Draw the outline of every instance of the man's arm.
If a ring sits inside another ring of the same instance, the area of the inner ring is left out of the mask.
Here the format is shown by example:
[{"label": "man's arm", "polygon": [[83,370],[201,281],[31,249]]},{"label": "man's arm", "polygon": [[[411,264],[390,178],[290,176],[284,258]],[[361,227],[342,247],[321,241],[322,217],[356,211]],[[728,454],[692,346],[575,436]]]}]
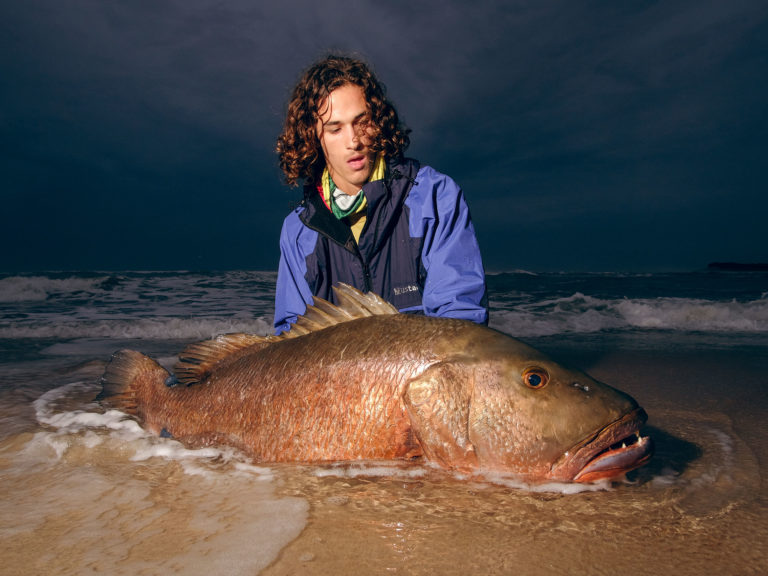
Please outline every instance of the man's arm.
[{"label": "man's arm", "polygon": [[307,268],[306,263],[306,254],[314,245],[316,233],[305,229],[298,218],[298,212],[293,212],[283,223],[280,238],[280,249],[281,253],[276,286],[274,321],[275,334],[279,334],[290,329],[291,324],[295,322],[298,316],[305,313],[307,305],[313,302],[312,294],[306,279]]},{"label": "man's arm", "polygon": [[417,184],[411,192],[417,205],[412,206],[412,218],[415,210],[416,217],[422,219],[420,224],[412,223],[413,227],[421,227],[424,237],[422,260],[426,273],[422,300],[425,314],[465,319],[484,324],[488,323],[488,314],[485,275],[480,251],[468,207],[462,191],[453,180],[429,167],[424,167],[417,177]]}]

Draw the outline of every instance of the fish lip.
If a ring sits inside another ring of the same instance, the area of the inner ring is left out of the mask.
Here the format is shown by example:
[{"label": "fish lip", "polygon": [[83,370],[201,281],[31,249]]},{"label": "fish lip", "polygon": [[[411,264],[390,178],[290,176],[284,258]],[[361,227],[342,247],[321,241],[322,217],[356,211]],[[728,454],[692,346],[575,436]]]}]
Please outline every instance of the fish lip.
[{"label": "fish lip", "polygon": [[[653,443],[649,437],[641,437],[639,432],[647,420],[647,413],[641,408],[636,408],[577,443],[558,460],[553,467],[553,475],[561,479],[583,483],[620,476],[627,472],[643,465],[651,458],[653,451]],[[626,441],[629,446],[618,448],[611,448],[622,441]]]}]

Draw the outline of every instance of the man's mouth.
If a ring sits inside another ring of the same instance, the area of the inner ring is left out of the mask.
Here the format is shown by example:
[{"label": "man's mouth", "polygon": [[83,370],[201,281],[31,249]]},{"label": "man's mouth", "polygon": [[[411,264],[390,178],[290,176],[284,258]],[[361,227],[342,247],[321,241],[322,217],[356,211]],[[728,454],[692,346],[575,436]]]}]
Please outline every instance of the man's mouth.
[{"label": "man's mouth", "polygon": [[361,170],[365,168],[367,164],[367,157],[363,155],[359,156],[355,156],[346,161],[348,165],[351,169],[356,170]]}]

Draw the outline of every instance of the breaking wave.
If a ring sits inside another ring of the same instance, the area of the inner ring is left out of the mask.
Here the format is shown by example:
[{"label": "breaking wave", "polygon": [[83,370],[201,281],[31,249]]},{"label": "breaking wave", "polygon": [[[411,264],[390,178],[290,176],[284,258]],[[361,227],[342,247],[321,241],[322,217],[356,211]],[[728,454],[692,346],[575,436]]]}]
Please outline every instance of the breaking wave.
[{"label": "breaking wave", "polygon": [[[276,273],[268,271],[172,272],[68,273],[0,276],[0,338],[113,339],[203,339],[227,332],[271,333]],[[768,275],[649,274],[637,275],[597,274],[537,274],[519,271],[488,276],[491,326],[519,337],[529,337],[610,332],[657,332],[768,335]]]},{"label": "breaking wave", "polygon": [[29,302],[43,301],[52,296],[60,294],[85,293],[92,293],[98,290],[110,277],[104,276],[87,278],[77,277],[54,278],[46,276],[11,276],[0,279],[0,303]]},{"label": "breaking wave", "polygon": [[0,325],[0,338],[47,338],[66,339],[89,338],[122,339],[161,339],[184,340],[208,339],[220,334],[242,332],[264,335],[271,333],[272,316],[256,318],[181,318],[167,317],[89,321],[89,320],[64,321],[55,323],[41,322],[12,325]]},{"label": "breaking wave", "polygon": [[512,308],[491,308],[491,325],[506,332],[524,336],[544,336],[573,333],[592,333],[605,331],[652,330],[692,332],[743,333],[768,333],[768,298],[746,302],[677,298],[641,298],[637,299],[619,298],[599,298],[577,293],[569,297],[530,303],[522,303]]}]

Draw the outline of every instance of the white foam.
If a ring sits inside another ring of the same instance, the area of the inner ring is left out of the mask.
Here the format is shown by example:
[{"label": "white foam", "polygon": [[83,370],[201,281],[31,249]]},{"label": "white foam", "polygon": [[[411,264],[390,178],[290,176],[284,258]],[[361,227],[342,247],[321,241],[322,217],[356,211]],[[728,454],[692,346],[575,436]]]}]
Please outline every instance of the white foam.
[{"label": "white foam", "polygon": [[210,274],[128,272],[109,275],[59,277],[58,273],[50,276],[13,276],[0,278],[0,304],[13,305],[13,321],[0,323],[0,338],[99,338],[206,339],[222,333],[235,332],[272,333],[275,273],[253,271]]},{"label": "white foam", "polygon": [[432,472],[449,475],[460,482],[473,482],[478,488],[484,484],[494,484],[517,490],[540,493],[557,493],[569,495],[578,493],[610,490],[616,481],[604,480],[589,484],[579,483],[553,482],[532,483],[524,481],[514,475],[491,471],[478,470],[475,474],[470,474],[453,471],[447,471],[432,463],[415,464],[396,462],[360,461],[348,463],[342,462],[321,466],[312,471],[316,477],[332,477],[347,478],[370,477],[401,478],[408,479],[423,478]]},{"label": "white foam", "polygon": [[104,276],[92,278],[72,277],[58,279],[44,276],[12,276],[0,279],[0,302],[17,302],[42,301],[54,294],[78,292],[88,292],[94,290],[108,278]]},{"label": "white foam", "polygon": [[511,475],[495,473],[487,473],[483,475],[485,479],[494,484],[501,485],[509,488],[538,493],[558,493],[568,495],[586,492],[593,492],[610,490],[617,481],[603,480],[591,483],[544,482],[540,483],[527,482],[515,477]]},{"label": "white foam", "polygon": [[650,481],[652,486],[660,488],[667,488],[676,485],[680,483],[680,473],[672,468],[667,466],[666,465],[658,474],[653,476]]},{"label": "white foam", "polygon": [[[21,448],[4,451],[7,466],[3,486],[13,497],[0,499],[0,538],[11,538],[23,535],[35,545],[44,542],[36,566],[70,565],[76,573],[135,574],[139,573],[228,574],[254,574],[267,567],[306,526],[309,504],[304,498],[276,496],[273,469],[254,465],[231,447],[190,449],[173,440],[148,434],[131,419],[116,409],[101,413],[95,404],[70,409],[74,399],[90,394],[92,385],[76,381],[46,392],[32,403],[37,420],[43,429],[30,436]],[[67,531],[58,529],[61,519],[67,520]]]},{"label": "white foam", "polygon": [[391,461],[358,461],[354,462],[339,462],[317,467],[312,473],[318,477],[341,477],[346,478],[369,477],[383,477],[416,478],[424,477],[428,473],[428,469],[423,466],[402,463]]},{"label": "white foam", "polygon": [[[275,274],[271,272],[224,272],[212,274],[126,272],[121,274],[84,277],[13,276],[0,279],[0,303],[16,304],[12,321],[0,322],[0,338],[115,339],[161,339],[202,340],[227,332],[246,332],[265,335],[272,332]],[[746,301],[693,298],[594,296],[578,290],[583,276],[547,276],[531,288],[531,294],[511,281],[498,281],[503,287],[501,292],[491,294],[491,325],[501,331],[521,337],[535,337],[574,333],[579,334],[621,330],[630,331],[664,330],[669,331],[727,333],[768,334],[768,296]],[[672,278],[660,285],[662,291],[680,292]],[[621,274],[589,277],[591,284],[600,286],[600,279],[617,279]],[[53,354],[67,354],[67,349],[54,347],[46,352]],[[517,277],[536,278],[535,274],[518,271]],[[634,293],[647,294],[632,283]],[[551,294],[566,294],[572,288],[570,295],[551,298]],[[620,294],[625,285],[613,287]],[[713,297],[721,294],[713,289]]]},{"label": "white foam", "polygon": [[141,462],[155,458],[181,462],[188,473],[196,475],[216,475],[223,468],[233,468],[239,476],[244,474],[263,479],[273,479],[273,473],[269,468],[253,466],[247,463],[246,457],[235,450],[227,447],[210,447],[191,449],[171,438],[161,438],[142,429],[136,421],[126,414],[114,409],[103,412],[80,409],[57,411],[56,403],[83,389],[90,389],[90,385],[83,382],[74,382],[46,392],[33,402],[37,421],[53,430],[37,433],[31,443],[37,452],[42,445],[52,449],[56,460],[61,460],[68,450],[77,445],[92,448],[104,443],[106,435],[111,441],[120,445],[129,454],[128,461]]},{"label": "white foam", "polygon": [[[272,332],[272,316],[266,315],[245,320],[233,318],[158,317],[150,318],[68,321],[70,322],[54,322],[42,321],[35,323],[15,323],[0,327],[0,338],[50,338],[73,339],[85,338],[124,339],[209,339],[220,334],[242,332],[264,335]],[[49,353],[66,355],[72,352],[71,346],[63,344],[49,349]]]},{"label": "white foam", "polygon": [[[0,499],[0,537],[7,541],[20,536],[39,550],[33,564],[46,574],[55,567],[67,566],[66,572],[82,574],[150,574],[171,573],[205,576],[209,574],[249,575],[258,573],[275,560],[282,549],[300,534],[307,522],[309,504],[302,498],[276,496],[272,484],[252,475],[200,474],[185,462],[181,466],[185,477],[178,482],[173,468],[165,465],[128,469],[113,462],[101,466],[97,460],[84,466],[63,464],[45,468],[27,451],[16,455],[13,470],[4,476],[4,487],[13,497]],[[62,521],[66,522],[66,530],[59,529]]]},{"label": "white foam", "polygon": [[499,330],[522,337],[535,337],[574,333],[590,333],[614,330],[661,330],[694,332],[725,332],[768,333],[768,299],[743,302],[733,301],[721,302],[697,299],[675,298],[633,299],[603,299],[576,293],[568,297],[526,304],[517,303],[512,309],[491,309],[491,325]]}]

